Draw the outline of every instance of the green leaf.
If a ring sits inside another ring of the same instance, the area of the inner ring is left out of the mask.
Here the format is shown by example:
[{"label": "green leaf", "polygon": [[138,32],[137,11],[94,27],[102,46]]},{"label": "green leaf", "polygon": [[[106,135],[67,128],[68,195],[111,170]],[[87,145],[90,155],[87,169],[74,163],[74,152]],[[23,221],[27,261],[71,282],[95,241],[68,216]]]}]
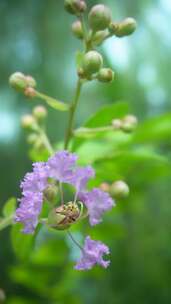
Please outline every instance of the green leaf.
[{"label": "green leaf", "polygon": [[31,252],[34,245],[34,241],[35,239],[36,233],[33,235],[29,235],[22,233],[22,225],[17,223],[18,224],[13,225],[11,231],[11,240],[14,252],[19,259],[24,260],[28,258],[29,258]]},{"label": "green leaf", "polygon": [[117,179],[125,179],[133,182],[134,186],[138,183],[143,183],[143,182],[147,183],[151,182],[161,176],[167,176],[171,175],[171,166],[170,162],[166,158],[147,148],[135,148],[128,151],[120,151],[116,153],[113,156],[103,159],[96,161],[94,167],[96,168],[97,178],[101,181],[107,180],[109,181],[113,181]]},{"label": "green leaf", "polygon": [[154,117],[150,119],[139,125],[139,126],[133,137],[133,140],[136,142],[157,142],[169,139],[170,141],[171,135],[171,113],[169,113],[156,117]]},{"label": "green leaf", "polygon": [[14,198],[11,198],[5,203],[3,208],[2,213],[4,216],[4,217],[8,217],[12,215],[13,214],[14,214],[16,207],[16,202],[17,204],[16,199],[17,198],[12,197]]},{"label": "green leaf", "polygon": [[116,118],[121,118],[125,116],[128,112],[128,104],[125,102],[118,102],[111,105],[108,105],[101,108],[91,117],[88,120],[84,125],[86,127],[92,128],[97,127],[102,127],[111,125],[112,120]]},{"label": "green leaf", "polygon": [[62,102],[54,98],[50,97],[46,95],[36,91],[36,96],[40,98],[46,102],[49,106],[56,110],[64,111],[68,111],[69,109],[69,105]]}]

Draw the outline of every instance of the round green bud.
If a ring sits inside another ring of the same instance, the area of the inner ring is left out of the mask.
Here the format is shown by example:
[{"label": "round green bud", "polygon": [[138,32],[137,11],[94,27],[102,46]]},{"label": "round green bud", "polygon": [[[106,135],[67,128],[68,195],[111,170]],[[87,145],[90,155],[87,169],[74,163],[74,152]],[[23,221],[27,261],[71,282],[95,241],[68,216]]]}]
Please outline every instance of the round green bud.
[{"label": "round green bud", "polygon": [[92,39],[93,45],[94,45],[98,46],[102,44],[103,40],[104,41],[108,34],[108,31],[106,30],[102,31],[100,31],[96,32],[93,36],[93,41]]},{"label": "round green bud", "polygon": [[45,119],[47,115],[47,111],[45,107],[40,105],[41,106],[36,106],[33,110],[33,115],[37,120],[41,120]]},{"label": "round green bud", "polygon": [[104,5],[100,4],[93,6],[88,16],[89,24],[92,30],[95,31],[100,31],[105,29],[108,28],[109,25],[111,21],[111,12],[109,8]]},{"label": "round green bud", "polygon": [[58,192],[58,188],[57,186],[53,184],[49,184],[45,190],[44,191],[44,196],[47,201],[48,199],[48,201],[53,203],[56,199]]},{"label": "round green bud", "polygon": [[120,130],[122,126],[122,120],[120,119],[113,119],[112,121],[112,125],[115,130]]},{"label": "round green bud", "polygon": [[103,64],[103,59],[101,55],[96,51],[90,51],[86,53],[83,59],[82,66],[83,69],[86,75],[88,75],[88,76],[98,72],[99,71]]},{"label": "round green bud", "polygon": [[109,68],[104,68],[100,69],[100,70],[97,76],[97,77],[100,82],[112,82],[114,78],[114,71]]},{"label": "round green bud", "polygon": [[75,15],[79,15],[84,12],[87,8],[87,6],[84,0],[65,0],[64,5],[65,9],[71,14]]},{"label": "round green bud", "polygon": [[126,19],[119,23],[117,28],[115,32],[115,35],[118,37],[122,37],[131,35],[136,29],[137,28],[137,24],[135,19],[131,18],[126,18]]},{"label": "round green bud", "polygon": [[127,133],[134,131],[136,129],[138,122],[137,118],[133,115],[128,115],[124,117],[122,121],[122,127],[121,127],[124,132],[129,132]]},{"label": "round green bud", "polygon": [[28,75],[26,76],[25,77],[25,78],[27,82],[27,87],[35,88],[37,84],[35,80],[32,76]]},{"label": "round green bud", "polygon": [[81,22],[78,20],[76,20],[72,25],[72,31],[75,36],[79,39],[83,39],[84,35],[83,34],[83,30]]},{"label": "round green bud", "polygon": [[27,115],[23,115],[21,119],[21,124],[23,128],[27,129],[31,129],[33,128],[35,124],[35,120],[33,116],[29,114],[25,114]]},{"label": "round green bud", "polygon": [[32,133],[28,135],[27,140],[28,144],[32,144],[30,145],[34,144],[33,145],[37,142],[38,137],[36,133]]},{"label": "round green bud", "polygon": [[116,199],[119,198],[117,199],[122,199],[128,197],[130,191],[128,186],[124,181],[120,180],[121,181],[117,181],[112,184],[110,189],[111,195],[113,195]]},{"label": "round green bud", "polygon": [[15,89],[19,91],[24,91],[27,87],[27,80],[24,74],[20,72],[16,72],[10,76],[9,80],[9,84]]},{"label": "round green bud", "polygon": [[24,95],[29,98],[33,98],[36,97],[36,92],[34,88],[32,87],[26,87],[26,89],[24,91]]},{"label": "round green bud", "polygon": [[115,34],[117,32],[119,25],[119,23],[113,22],[111,22],[108,29],[110,30],[108,31],[112,34]]}]

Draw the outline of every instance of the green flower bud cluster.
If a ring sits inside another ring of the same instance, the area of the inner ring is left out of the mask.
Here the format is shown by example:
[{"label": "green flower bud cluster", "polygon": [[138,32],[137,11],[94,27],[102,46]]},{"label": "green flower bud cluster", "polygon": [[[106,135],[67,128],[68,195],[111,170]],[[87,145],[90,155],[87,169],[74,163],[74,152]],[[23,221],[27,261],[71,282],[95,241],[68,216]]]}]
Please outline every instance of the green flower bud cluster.
[{"label": "green flower bud cluster", "polygon": [[129,187],[124,181],[120,180],[119,180],[117,181],[116,181],[111,184],[105,182],[100,185],[101,190],[108,192],[112,196],[117,199],[122,199],[127,198],[130,192]]},{"label": "green flower bud cluster", "polygon": [[121,130],[126,133],[130,133],[134,131],[136,129],[138,122],[137,118],[135,117],[137,116],[131,115],[127,115],[122,119],[113,119],[112,122],[112,126],[113,126],[115,130]]},{"label": "green flower bud cluster", "polygon": [[65,0],[64,2],[64,6],[67,11],[71,14],[75,15],[79,15],[78,16],[86,11],[87,7],[87,6],[84,0]]},{"label": "green flower bud cluster", "polygon": [[28,75],[24,75],[24,74],[20,72],[16,72],[12,74],[9,79],[9,83],[12,87],[18,91],[23,92],[26,96],[30,97],[34,97],[36,93],[35,91],[36,83],[35,79],[32,76]]},{"label": "green flower bud cluster", "polygon": [[88,19],[86,24],[86,18],[79,17],[84,13],[87,8],[84,0],[65,0],[65,7],[69,13],[79,16],[77,20],[73,22],[72,27],[72,31],[75,36],[79,39],[84,41],[85,48],[85,52],[80,64],[80,61],[79,63],[77,72],[80,79],[91,80],[96,79],[101,82],[109,83],[114,80],[115,74],[112,69],[103,67],[103,58],[100,53],[95,50],[95,47],[102,44],[106,39],[114,35],[118,37],[121,37],[132,34],[136,28],[136,21],[132,18],[127,18],[121,22],[117,23],[112,21],[112,17],[111,10],[107,6],[102,4],[98,4],[93,6],[88,13]]},{"label": "green flower bud cluster", "polygon": [[94,50],[92,50],[88,52],[83,56],[81,68],[78,70],[78,74],[80,78],[86,79],[90,80],[95,79],[99,80],[101,82],[109,82],[113,81],[114,77],[114,72],[109,68],[103,68],[103,58],[100,53]]},{"label": "green flower bud cluster", "polygon": [[137,23],[136,23],[135,19],[129,17],[120,22],[116,23],[117,22],[111,22],[109,29],[110,33],[118,37],[123,37],[128,36],[132,34],[133,34],[137,27]]},{"label": "green flower bud cluster", "polygon": [[28,144],[32,145],[36,150],[40,150],[44,149],[44,144],[42,136],[42,123],[44,123],[44,121],[47,115],[47,111],[45,107],[41,105],[40,105],[33,108],[32,114],[27,114],[22,116],[21,121],[21,126],[32,133],[28,134],[27,139]]}]

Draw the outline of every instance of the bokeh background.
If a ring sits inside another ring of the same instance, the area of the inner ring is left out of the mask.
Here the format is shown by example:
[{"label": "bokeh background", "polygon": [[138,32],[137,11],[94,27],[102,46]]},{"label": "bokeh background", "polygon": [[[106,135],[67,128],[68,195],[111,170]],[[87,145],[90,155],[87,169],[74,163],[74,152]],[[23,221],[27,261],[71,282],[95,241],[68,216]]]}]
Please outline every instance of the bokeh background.
[{"label": "bokeh background", "polygon": [[[171,195],[170,186],[171,178],[169,172],[162,171],[158,174],[149,170],[149,174],[143,180],[138,167],[127,174],[127,180],[132,188],[130,197],[119,205],[102,226],[97,228],[95,234],[111,247],[111,265],[106,271],[98,268],[88,272],[77,272],[72,269],[75,252],[68,241],[64,242],[63,234],[45,231],[39,234],[34,252],[21,251],[24,245],[22,237],[18,244],[18,256],[12,247],[10,237],[10,228],[0,233],[0,286],[6,294],[6,299],[5,303],[12,304],[38,303],[55,304],[109,303],[114,304],[171,304]],[[63,100],[71,101],[76,80],[75,65],[75,54],[82,44],[74,38],[69,30],[74,17],[64,12],[62,0],[0,0],[0,125],[0,201],[1,207],[10,196],[20,197],[19,183],[26,171],[30,170],[31,162],[28,157],[28,148],[25,133],[20,127],[20,117],[25,113],[29,113],[34,105],[34,101],[30,101],[10,88],[8,84],[8,79],[10,74],[17,71],[32,75],[36,78],[40,91]],[[118,100],[124,100],[128,102],[132,113],[138,116],[140,122],[152,117],[161,115],[171,111],[171,89],[170,82],[171,60],[171,37],[170,33],[171,19],[171,0],[125,0],[119,1],[109,0],[100,2],[110,6],[115,20],[119,20],[128,16],[134,17],[138,23],[138,29],[133,36],[121,39],[113,38],[107,41],[99,50],[103,53],[106,64],[111,66],[116,72],[116,79],[114,83],[107,85],[96,83],[91,83],[85,86],[79,107],[76,124],[80,125],[95,111],[103,105],[113,103]],[[49,109],[47,125],[49,135],[52,141],[62,140],[66,126],[66,114],[62,114]],[[171,132],[167,132],[167,136],[158,139],[156,149],[163,155],[170,157],[171,137]],[[88,7],[98,2],[87,0]],[[139,169],[143,170],[144,163]],[[80,238],[79,234],[75,235]]]}]

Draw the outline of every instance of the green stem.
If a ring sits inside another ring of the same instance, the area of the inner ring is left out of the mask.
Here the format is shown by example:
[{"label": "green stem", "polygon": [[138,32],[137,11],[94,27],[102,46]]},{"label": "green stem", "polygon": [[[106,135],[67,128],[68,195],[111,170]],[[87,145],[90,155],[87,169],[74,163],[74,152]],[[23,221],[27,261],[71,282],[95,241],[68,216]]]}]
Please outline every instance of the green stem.
[{"label": "green stem", "polygon": [[43,129],[37,125],[36,124],[36,129],[39,134],[40,134],[42,141],[44,145],[48,151],[50,155],[53,155],[54,154],[54,150],[48,138],[48,137]]},{"label": "green stem", "polygon": [[84,127],[76,129],[77,130],[73,131],[73,135],[77,137],[81,137],[85,135],[89,135],[93,134],[106,132],[110,131],[114,131],[114,127],[112,126],[105,126],[105,127],[89,128]]},{"label": "green stem", "polygon": [[82,86],[82,81],[79,79],[78,78],[75,94],[74,99],[71,105],[69,113],[69,120],[67,129],[65,139],[64,148],[67,149],[71,138],[72,136],[72,131],[74,120],[74,115],[76,110],[80,95]]},{"label": "green stem", "polygon": [[67,233],[70,238],[78,248],[82,251],[83,251],[83,250],[82,246],[78,243],[70,232],[71,231],[67,231]]},{"label": "green stem", "polygon": [[0,220],[0,231],[4,229],[13,223],[13,221],[14,215],[11,216]]}]

